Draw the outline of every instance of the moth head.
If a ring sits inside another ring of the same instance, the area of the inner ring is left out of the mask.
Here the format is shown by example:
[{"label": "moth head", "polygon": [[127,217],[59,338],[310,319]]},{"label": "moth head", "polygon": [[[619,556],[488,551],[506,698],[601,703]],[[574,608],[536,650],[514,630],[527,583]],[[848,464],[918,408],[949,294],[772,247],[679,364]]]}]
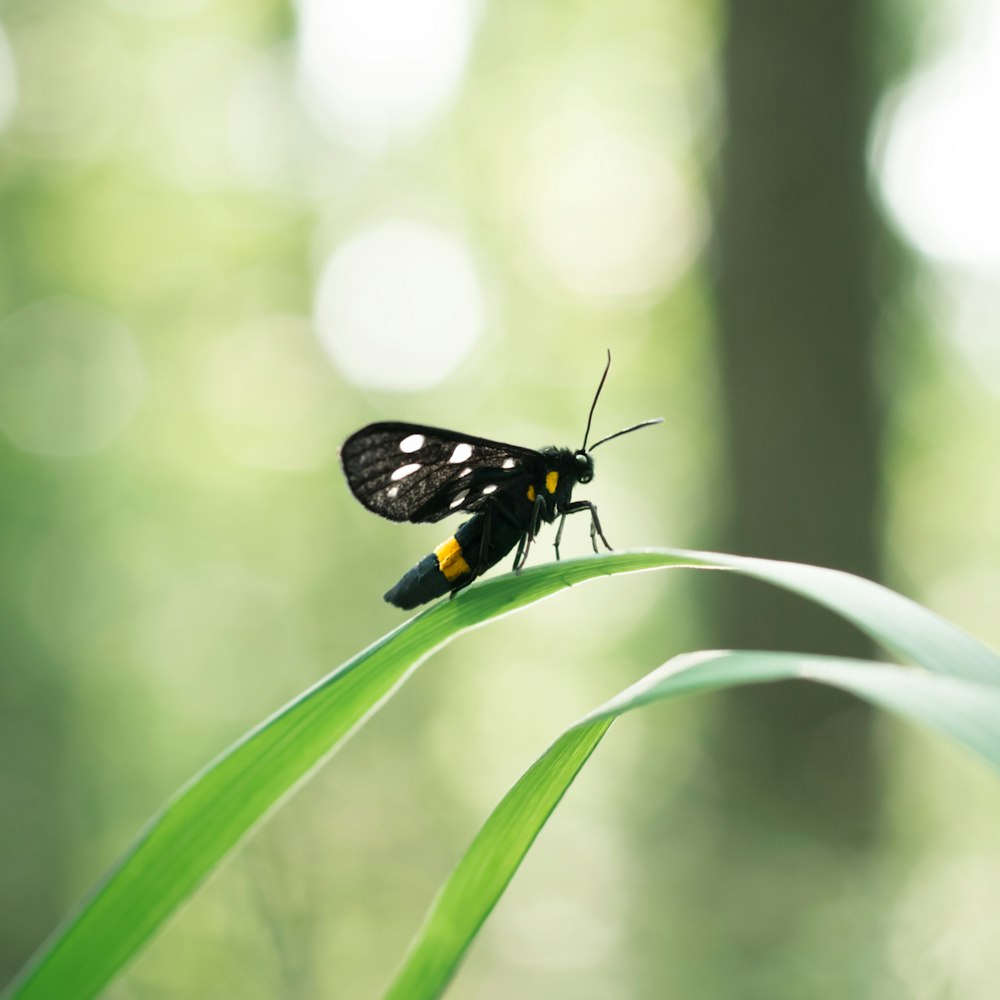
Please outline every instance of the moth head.
[{"label": "moth head", "polygon": [[578,483],[585,485],[592,481],[594,473],[593,459],[589,453],[581,449],[576,451],[573,456],[575,469],[574,477]]}]

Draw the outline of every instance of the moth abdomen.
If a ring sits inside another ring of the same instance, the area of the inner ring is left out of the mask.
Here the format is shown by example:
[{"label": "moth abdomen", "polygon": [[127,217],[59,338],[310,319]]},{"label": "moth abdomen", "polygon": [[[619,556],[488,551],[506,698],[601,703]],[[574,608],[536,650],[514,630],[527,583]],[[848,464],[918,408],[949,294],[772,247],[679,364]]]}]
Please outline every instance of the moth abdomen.
[{"label": "moth abdomen", "polygon": [[489,512],[477,514],[462,524],[454,534],[439,545],[412,568],[384,596],[385,601],[407,611],[434,599],[462,589],[508,554],[522,537],[523,529],[515,523]]}]

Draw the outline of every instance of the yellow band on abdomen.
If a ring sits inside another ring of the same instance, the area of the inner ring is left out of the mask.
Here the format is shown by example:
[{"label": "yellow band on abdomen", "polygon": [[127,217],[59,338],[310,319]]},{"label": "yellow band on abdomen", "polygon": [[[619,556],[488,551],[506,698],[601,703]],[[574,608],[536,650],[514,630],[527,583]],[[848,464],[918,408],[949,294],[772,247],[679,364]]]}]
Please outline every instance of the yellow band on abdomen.
[{"label": "yellow band on abdomen", "polygon": [[438,561],[439,569],[448,581],[452,582],[462,576],[471,572],[470,566],[464,558],[461,547],[456,538],[452,537],[435,548],[434,553]]},{"label": "yellow band on abdomen", "polygon": [[554,494],[558,486],[559,474],[557,471],[550,471],[546,477],[546,489],[550,494]]}]

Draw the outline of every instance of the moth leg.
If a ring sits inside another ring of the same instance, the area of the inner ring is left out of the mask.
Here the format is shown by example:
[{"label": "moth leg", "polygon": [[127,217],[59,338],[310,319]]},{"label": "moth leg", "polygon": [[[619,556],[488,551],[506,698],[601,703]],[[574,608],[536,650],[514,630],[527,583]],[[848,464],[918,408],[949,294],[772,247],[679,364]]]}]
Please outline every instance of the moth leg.
[{"label": "moth leg", "polygon": [[483,534],[479,550],[479,558],[475,573],[473,578],[477,577],[482,571],[486,563],[489,547],[490,535],[494,506],[492,503],[487,505],[484,514]]},{"label": "moth leg", "polygon": [[528,537],[528,533],[523,533],[519,538],[512,568],[514,573],[519,573],[523,563],[523,558],[526,554],[525,542]]},{"label": "moth leg", "polygon": [[561,517],[555,538],[554,543],[555,557],[557,561],[560,560],[560,546],[561,538],[566,518],[566,513],[564,512]]},{"label": "moth leg", "polygon": [[545,499],[540,493],[535,499],[527,530],[520,538],[513,568],[515,572],[519,572],[524,567],[531,544],[539,530],[543,512],[546,505]]},{"label": "moth leg", "polygon": [[478,555],[478,561],[471,575],[452,589],[449,595],[449,600],[454,598],[457,594],[473,583],[481,573],[485,564],[489,545],[490,533],[494,505],[490,504],[485,509],[483,513],[483,532]]},{"label": "moth leg", "polygon": [[[572,502],[564,507],[562,511],[563,521],[568,514],[589,510],[591,517],[590,535],[594,552],[598,552],[597,540],[598,536],[609,551],[613,551],[612,547],[604,535],[598,516],[596,506],[590,501],[581,500]],[[557,544],[562,528],[562,522],[557,537]]]}]

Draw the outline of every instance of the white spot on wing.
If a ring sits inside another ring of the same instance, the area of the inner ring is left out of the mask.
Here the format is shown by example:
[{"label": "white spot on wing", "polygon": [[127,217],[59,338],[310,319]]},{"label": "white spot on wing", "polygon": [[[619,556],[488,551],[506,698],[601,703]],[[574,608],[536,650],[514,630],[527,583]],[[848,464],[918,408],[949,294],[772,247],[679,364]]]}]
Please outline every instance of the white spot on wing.
[{"label": "white spot on wing", "polygon": [[460,506],[464,501],[468,495],[469,491],[468,490],[464,490],[457,494],[449,505],[452,510]]},{"label": "white spot on wing", "polygon": [[412,474],[421,468],[421,463],[412,463],[401,466],[392,472],[391,477],[392,481],[398,481]]},{"label": "white spot on wing", "polygon": [[494,492],[498,488],[496,484],[490,484],[483,488],[482,493],[484,495],[488,495]]},{"label": "white spot on wing", "polygon": [[399,492],[399,485],[393,485],[387,489],[386,493],[388,498],[392,499],[396,498]]},{"label": "white spot on wing", "polygon": [[472,471],[471,467],[466,467],[459,473],[459,478],[471,475]]},{"label": "white spot on wing", "polygon": [[400,450],[405,453],[411,453],[417,451],[422,448],[425,442],[424,434],[414,433],[404,438],[399,445]]},{"label": "white spot on wing", "polygon": [[516,463],[513,458],[506,458],[502,464],[502,469],[510,469],[514,468]]},{"label": "white spot on wing", "polygon": [[470,458],[473,452],[472,446],[467,443],[460,443],[455,448],[449,460],[449,464],[456,464],[465,462]]}]

